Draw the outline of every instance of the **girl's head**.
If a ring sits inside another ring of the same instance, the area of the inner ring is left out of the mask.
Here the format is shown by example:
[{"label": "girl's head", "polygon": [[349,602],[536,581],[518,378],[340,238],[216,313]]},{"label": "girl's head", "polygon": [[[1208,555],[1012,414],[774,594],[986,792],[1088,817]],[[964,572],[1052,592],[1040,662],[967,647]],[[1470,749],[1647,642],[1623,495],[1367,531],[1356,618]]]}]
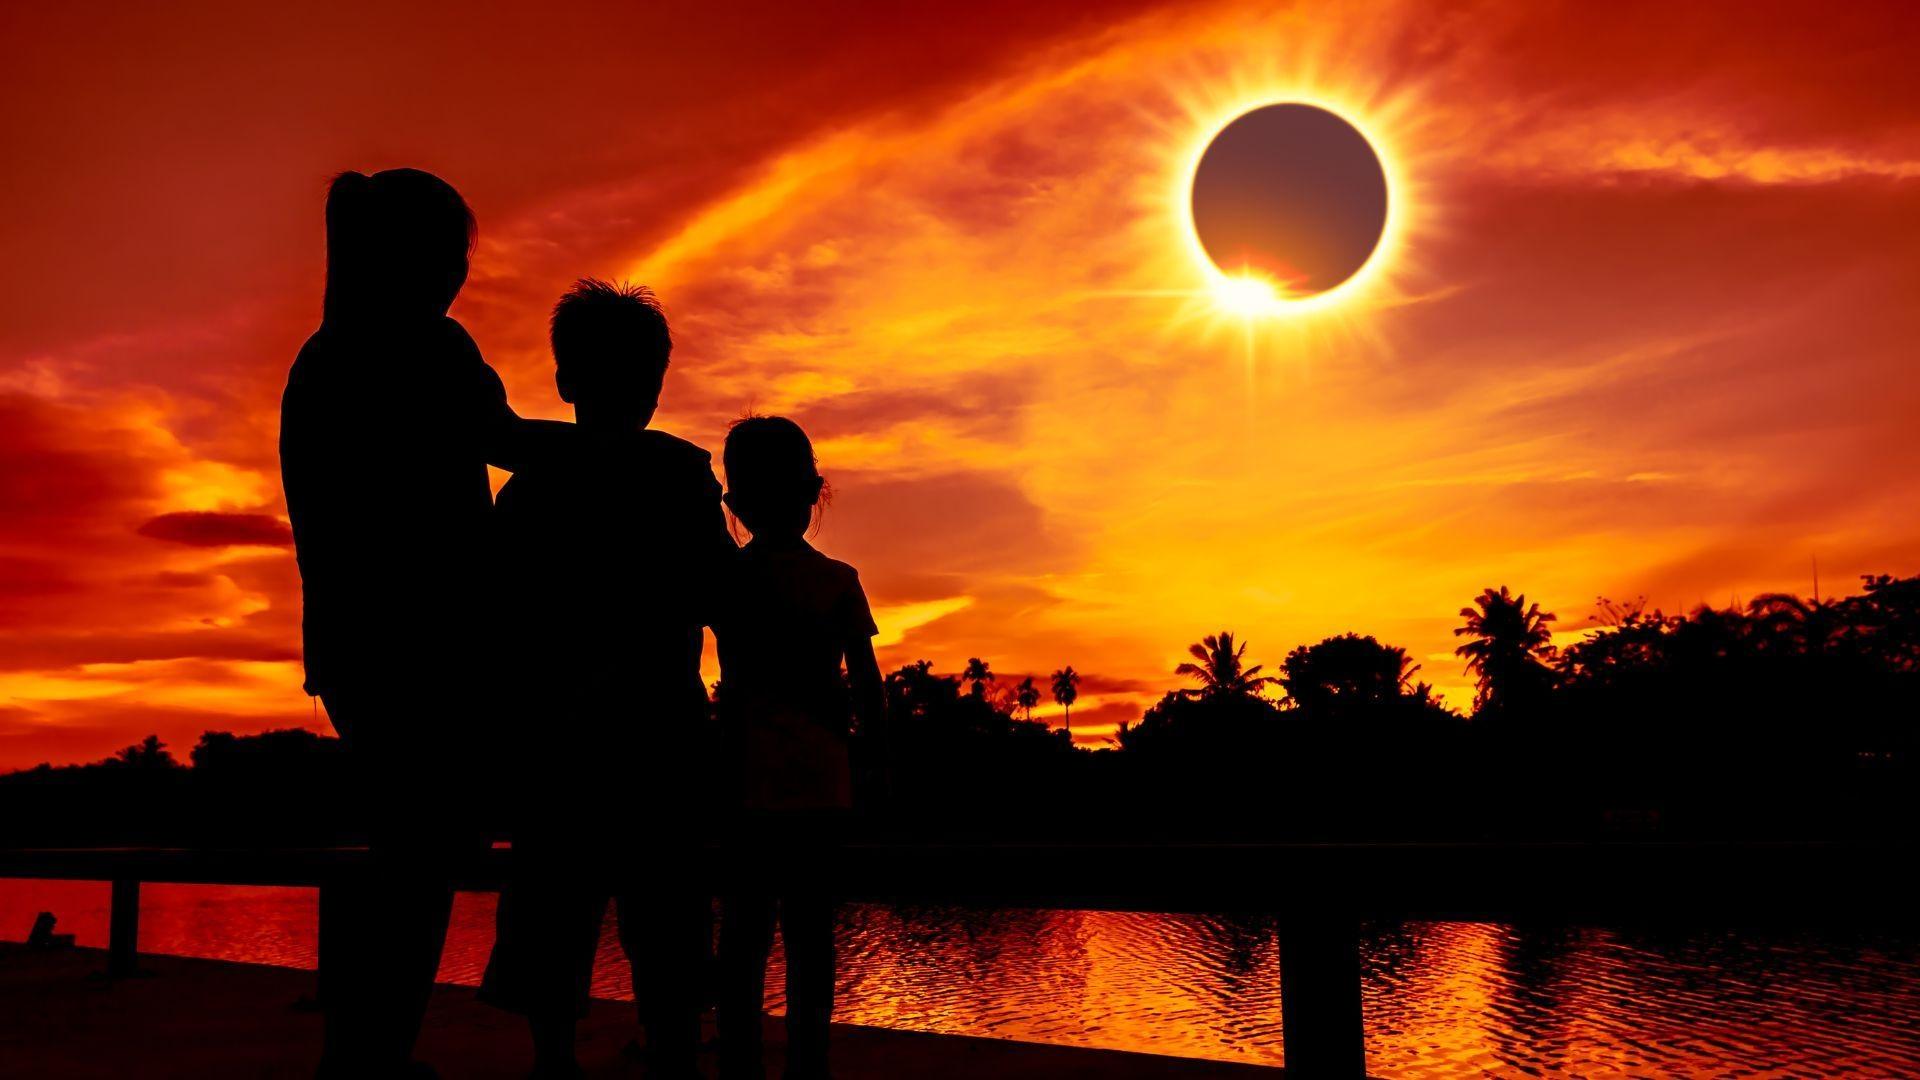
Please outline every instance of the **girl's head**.
[{"label": "girl's head", "polygon": [[736,421],[729,431],[722,456],[727,482],[725,504],[755,537],[799,537],[807,531],[822,500],[826,483],[819,473],[810,440],[799,426],[785,417],[752,417]]},{"label": "girl's head", "polygon": [[476,229],[474,216],[454,187],[430,173],[412,169],[392,169],[369,175],[351,171],[338,175],[330,186],[326,207],[327,269],[323,316],[324,320],[443,316],[466,280]]}]

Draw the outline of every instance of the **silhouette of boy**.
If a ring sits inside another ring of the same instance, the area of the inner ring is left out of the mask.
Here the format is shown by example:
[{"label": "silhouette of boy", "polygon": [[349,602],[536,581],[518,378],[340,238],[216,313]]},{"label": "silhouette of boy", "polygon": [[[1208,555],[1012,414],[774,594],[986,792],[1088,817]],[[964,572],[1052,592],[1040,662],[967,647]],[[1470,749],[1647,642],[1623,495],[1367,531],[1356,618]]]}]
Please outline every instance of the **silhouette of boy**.
[{"label": "silhouette of boy", "polygon": [[705,789],[707,701],[699,670],[705,602],[734,546],[725,524],[708,453],[648,426],[658,404],[671,350],[670,328],[652,292],[584,278],[560,299],[550,323],[557,387],[597,449],[559,464],[521,469],[496,499],[509,674],[521,727],[504,739],[513,757],[515,870],[499,909],[497,942],[481,991],[485,1000],[528,1016],[535,1044],[535,1075],[575,1075],[574,1025],[584,1013],[601,922],[609,895],[616,899],[622,944],[631,960],[652,1077],[695,1078],[698,1023],[710,937],[711,901],[692,859]]}]

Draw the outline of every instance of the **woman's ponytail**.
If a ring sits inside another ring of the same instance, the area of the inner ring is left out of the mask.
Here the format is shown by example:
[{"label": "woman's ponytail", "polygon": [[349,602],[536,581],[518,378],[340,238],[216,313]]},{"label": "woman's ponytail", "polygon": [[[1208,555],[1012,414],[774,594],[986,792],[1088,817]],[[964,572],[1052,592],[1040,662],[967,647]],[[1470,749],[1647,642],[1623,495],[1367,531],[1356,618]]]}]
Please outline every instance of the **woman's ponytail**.
[{"label": "woman's ponytail", "polygon": [[323,321],[333,321],[345,314],[355,304],[351,294],[357,281],[364,288],[371,235],[376,227],[373,221],[374,187],[371,176],[349,169],[335,176],[329,187],[325,207],[326,247],[326,280],[323,301]]}]

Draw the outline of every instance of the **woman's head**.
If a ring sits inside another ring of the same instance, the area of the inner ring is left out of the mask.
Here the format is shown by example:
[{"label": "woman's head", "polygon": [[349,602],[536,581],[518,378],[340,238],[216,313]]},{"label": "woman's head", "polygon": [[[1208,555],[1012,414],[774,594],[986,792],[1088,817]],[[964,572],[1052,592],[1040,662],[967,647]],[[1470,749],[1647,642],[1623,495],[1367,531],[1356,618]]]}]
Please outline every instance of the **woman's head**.
[{"label": "woman's head", "polygon": [[735,422],[728,433],[722,457],[727,480],[726,505],[755,536],[801,536],[807,531],[823,498],[825,483],[819,473],[810,440],[801,428],[788,418],[752,416]]},{"label": "woman's head", "polygon": [[352,171],[339,174],[330,187],[326,206],[327,272],[323,316],[327,320],[431,316],[443,315],[464,283],[476,231],[475,220],[467,204],[453,187],[432,174],[413,169],[392,169],[368,175]]}]

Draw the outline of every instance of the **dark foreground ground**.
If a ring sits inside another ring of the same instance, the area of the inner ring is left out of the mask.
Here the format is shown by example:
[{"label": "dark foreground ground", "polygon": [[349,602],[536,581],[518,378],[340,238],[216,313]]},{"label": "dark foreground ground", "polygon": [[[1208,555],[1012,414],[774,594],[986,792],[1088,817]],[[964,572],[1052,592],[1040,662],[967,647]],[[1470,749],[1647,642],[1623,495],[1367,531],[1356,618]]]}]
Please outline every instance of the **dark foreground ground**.
[{"label": "dark foreground ground", "polygon": [[[319,1049],[320,1017],[292,1006],[314,989],[314,973],[267,966],[160,956],[141,957],[146,976],[110,983],[96,976],[106,967],[104,951],[86,949],[39,952],[0,942],[0,1073],[8,1077],[310,1077]],[[836,1075],[843,1080],[910,1077],[914,1080],[1061,1078],[1065,1080],[1260,1080],[1282,1076],[1280,1070],[1137,1054],[842,1026],[835,1029]],[[468,988],[444,986],[436,993],[419,1051],[447,1077],[523,1077],[531,1060],[524,1032],[515,1019],[478,1003]],[[629,1006],[597,1002],[582,1029],[580,1057],[590,1077],[638,1077],[642,1073],[623,1051],[635,1033]],[[770,1074],[777,1076],[783,1039],[776,1023],[769,1028]]]}]

